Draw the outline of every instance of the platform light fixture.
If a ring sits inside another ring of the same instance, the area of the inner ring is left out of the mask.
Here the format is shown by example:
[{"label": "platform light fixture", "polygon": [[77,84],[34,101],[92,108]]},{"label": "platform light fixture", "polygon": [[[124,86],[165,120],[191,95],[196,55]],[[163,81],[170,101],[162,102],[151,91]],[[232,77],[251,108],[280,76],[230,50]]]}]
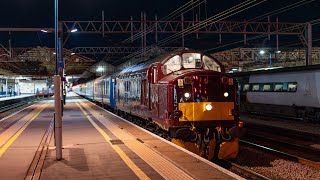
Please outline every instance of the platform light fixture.
[{"label": "platform light fixture", "polygon": [[41,30],[41,32],[45,33],[49,33],[48,32],[47,30]]},{"label": "platform light fixture", "polygon": [[69,32],[73,33],[78,31],[78,29],[74,28],[76,29],[73,29]]},{"label": "platform light fixture", "polygon": [[280,50],[276,50],[275,53],[278,54],[282,52]]},{"label": "platform light fixture", "polygon": [[71,56],[76,54],[73,52],[72,51]]},{"label": "platform light fixture", "polygon": [[259,54],[260,53],[262,55],[266,53],[266,51],[264,50],[260,50]]},{"label": "platform light fixture", "polygon": [[98,72],[102,72],[103,71],[103,67],[98,67],[96,71]]}]

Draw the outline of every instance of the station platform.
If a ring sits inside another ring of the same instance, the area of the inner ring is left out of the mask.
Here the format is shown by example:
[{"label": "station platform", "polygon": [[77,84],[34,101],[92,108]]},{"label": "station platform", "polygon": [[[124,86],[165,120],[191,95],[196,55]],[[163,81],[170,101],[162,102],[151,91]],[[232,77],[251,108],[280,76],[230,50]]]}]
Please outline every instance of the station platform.
[{"label": "station platform", "polygon": [[0,101],[6,101],[16,99],[20,99],[32,97],[35,97],[35,94],[23,94],[25,95],[11,96],[6,96],[8,97],[4,96],[0,97]]},{"label": "station platform", "polygon": [[0,179],[108,179],[242,179],[241,177],[218,166],[155,135],[119,117],[72,93],[68,94],[66,105],[64,109],[63,124],[63,158],[60,162],[56,160],[56,153],[52,131],[53,100],[42,101],[32,106],[30,111],[27,115],[22,114],[13,116],[0,123],[10,120],[13,122],[0,130]]}]

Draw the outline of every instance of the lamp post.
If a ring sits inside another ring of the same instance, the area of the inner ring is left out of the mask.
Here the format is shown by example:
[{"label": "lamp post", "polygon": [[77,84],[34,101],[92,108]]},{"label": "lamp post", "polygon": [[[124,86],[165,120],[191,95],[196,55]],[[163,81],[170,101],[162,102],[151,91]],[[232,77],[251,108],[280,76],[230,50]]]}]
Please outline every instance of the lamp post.
[{"label": "lamp post", "polygon": [[62,157],[62,118],[61,97],[61,78],[59,75],[59,68],[58,63],[59,59],[58,58],[62,56],[60,51],[59,50],[58,23],[58,0],[54,0],[54,4],[55,10],[54,12],[55,18],[55,60],[56,66],[54,80],[54,85],[55,89],[54,93],[55,99],[55,128],[54,126],[55,131],[54,136],[55,134],[56,154],[56,159],[61,161]]}]

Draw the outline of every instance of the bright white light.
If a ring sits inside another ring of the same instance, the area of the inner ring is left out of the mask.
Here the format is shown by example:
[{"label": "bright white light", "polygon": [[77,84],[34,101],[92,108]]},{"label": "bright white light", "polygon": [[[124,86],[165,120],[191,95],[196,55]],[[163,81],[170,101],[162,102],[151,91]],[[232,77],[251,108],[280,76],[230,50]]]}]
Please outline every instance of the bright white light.
[{"label": "bright white light", "polygon": [[74,51],[73,53],[72,51],[71,55],[75,55]]},{"label": "bright white light", "polygon": [[97,68],[98,73],[99,72],[102,72],[103,71],[103,67],[101,67]]},{"label": "bright white light", "polygon": [[47,33],[49,31],[45,30],[41,30],[41,32]]},{"label": "bright white light", "polygon": [[74,33],[72,32],[77,32],[79,30],[77,29],[73,29],[69,32]]},{"label": "bright white light", "polygon": [[187,92],[184,94],[185,98],[189,98],[190,97],[190,93]]},{"label": "bright white light", "polygon": [[274,52],[278,54],[282,52],[280,50],[276,50],[278,51],[276,51]]},{"label": "bright white light", "polygon": [[207,112],[208,111],[212,110],[212,105],[211,104],[207,104],[206,107]]},{"label": "bright white light", "polygon": [[57,53],[53,52],[54,55]]},{"label": "bright white light", "polygon": [[229,96],[228,92],[225,92],[224,95],[224,97],[228,97]]},{"label": "bright white light", "polygon": [[232,68],[232,71],[237,71],[239,69],[236,68]]},{"label": "bright white light", "polygon": [[260,52],[258,52],[262,55],[266,53],[265,52],[264,50],[260,50]]}]

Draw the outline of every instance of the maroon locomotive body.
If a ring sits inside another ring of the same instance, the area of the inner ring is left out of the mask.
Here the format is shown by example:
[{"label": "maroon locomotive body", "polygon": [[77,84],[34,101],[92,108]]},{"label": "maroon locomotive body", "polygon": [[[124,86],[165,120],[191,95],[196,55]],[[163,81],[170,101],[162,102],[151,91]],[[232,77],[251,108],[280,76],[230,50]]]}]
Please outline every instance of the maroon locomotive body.
[{"label": "maroon locomotive body", "polygon": [[[237,93],[238,87],[236,80],[226,74],[223,65],[212,57],[203,53],[191,50],[182,50],[163,55],[156,58],[125,69],[115,76],[115,87],[114,98],[116,102],[115,111],[120,115],[127,117],[132,120],[147,124],[152,124],[156,127],[165,130],[173,140],[177,144],[188,149],[193,149],[193,145],[199,149],[196,153],[203,154],[204,150],[207,157],[220,156],[218,157],[230,156],[234,157],[237,153],[238,143],[236,135],[234,130],[237,126],[239,120],[238,111],[238,97]],[[226,155],[219,155],[217,149],[221,150],[222,144],[225,144],[228,150],[224,150]],[[210,149],[215,149],[214,152],[208,152]]]}]

